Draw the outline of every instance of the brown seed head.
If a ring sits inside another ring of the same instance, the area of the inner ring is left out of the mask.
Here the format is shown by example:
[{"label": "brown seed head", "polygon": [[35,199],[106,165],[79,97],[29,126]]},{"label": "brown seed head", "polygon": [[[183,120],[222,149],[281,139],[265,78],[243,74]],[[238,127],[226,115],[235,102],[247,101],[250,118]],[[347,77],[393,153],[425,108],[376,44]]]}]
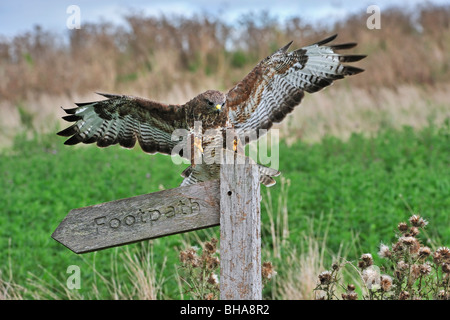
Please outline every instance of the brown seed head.
[{"label": "brown seed head", "polygon": [[412,227],[411,226],[410,231],[411,236],[415,236],[414,237],[418,235],[420,232],[418,227]]},{"label": "brown seed head", "polygon": [[216,245],[214,243],[210,242],[206,242],[204,245],[205,249],[206,250],[208,254],[214,254],[216,251]]},{"label": "brown seed head", "polygon": [[436,252],[437,253],[439,254],[443,262],[450,262],[450,249],[447,247],[441,247],[437,249]]},{"label": "brown seed head", "polygon": [[412,278],[415,279],[419,278],[419,277],[421,273],[421,267],[419,265],[415,264],[414,264],[412,265],[411,266],[410,273]]},{"label": "brown seed head", "polygon": [[207,281],[210,284],[214,285],[218,284],[218,278],[216,274],[212,273],[211,273],[208,278]]},{"label": "brown seed head", "polygon": [[419,252],[420,244],[418,240],[415,237],[411,236],[402,236],[404,237],[400,237],[399,242],[403,244],[404,246],[408,247],[410,253],[416,254]]},{"label": "brown seed head", "polygon": [[432,269],[430,263],[426,262],[428,263],[425,263],[421,265],[420,266],[420,273],[423,275],[428,275],[430,274]]},{"label": "brown seed head", "polygon": [[381,244],[380,247],[380,249],[378,253],[379,257],[383,258],[387,258],[391,257],[392,254],[388,246],[383,244]]},{"label": "brown seed head", "polygon": [[402,222],[398,224],[398,230],[402,232],[406,232],[408,229],[408,225],[406,223]]},{"label": "brown seed head", "polygon": [[398,240],[403,244],[408,246],[412,246],[416,241],[416,239],[414,237],[410,236],[406,236],[402,237]]},{"label": "brown seed head", "polygon": [[373,259],[371,254],[370,253],[366,253],[361,256],[361,261],[359,261],[358,266],[362,269],[364,269],[372,265],[373,265]]},{"label": "brown seed head", "polygon": [[276,273],[271,262],[269,261],[262,263],[261,274],[263,279],[271,279]]},{"label": "brown seed head", "polygon": [[418,253],[420,258],[425,259],[431,255],[431,251],[430,248],[425,246],[426,247],[421,247],[420,246],[419,251]]},{"label": "brown seed head", "polygon": [[205,296],[205,300],[213,300],[214,298],[214,294],[210,292],[211,293],[209,293]]},{"label": "brown seed head", "polygon": [[206,267],[211,270],[213,270],[217,268],[220,264],[219,258],[211,256],[207,256],[206,261]]},{"label": "brown seed head", "polygon": [[428,224],[428,222],[418,215],[412,215],[409,220],[412,226],[417,227],[423,228],[424,227]]},{"label": "brown seed head", "polygon": [[187,253],[184,251],[180,251],[180,256],[179,256],[181,263],[184,263],[182,264],[186,263],[187,259]]},{"label": "brown seed head", "polygon": [[319,280],[321,284],[326,285],[330,283],[332,278],[332,275],[330,271],[323,271],[319,276]]},{"label": "brown seed head", "polygon": [[356,292],[352,291],[350,292],[344,293],[341,295],[344,301],[345,300],[357,300],[358,298],[358,294]]},{"label": "brown seed head", "polygon": [[450,293],[446,292],[445,290],[441,290],[438,294],[438,299],[443,300],[449,300],[450,298]]},{"label": "brown seed head", "polygon": [[410,295],[409,292],[405,291],[402,291],[401,293],[400,291],[399,300],[405,300],[409,299]]},{"label": "brown seed head", "polygon": [[382,290],[386,292],[390,290],[392,285],[392,278],[390,276],[386,275],[382,275],[380,278],[380,286]]},{"label": "brown seed head", "polygon": [[397,265],[397,269],[401,271],[407,270],[409,267],[410,266],[406,263],[404,263],[406,262],[402,260],[398,262]]}]

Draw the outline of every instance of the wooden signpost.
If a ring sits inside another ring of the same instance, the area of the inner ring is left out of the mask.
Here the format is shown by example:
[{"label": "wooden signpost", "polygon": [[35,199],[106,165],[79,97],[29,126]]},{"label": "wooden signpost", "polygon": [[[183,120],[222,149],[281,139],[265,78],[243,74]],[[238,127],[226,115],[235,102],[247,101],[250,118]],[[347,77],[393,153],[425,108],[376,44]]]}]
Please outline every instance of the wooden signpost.
[{"label": "wooden signpost", "polygon": [[221,300],[251,299],[256,300],[262,300],[261,255],[260,214],[260,184],[258,167],[252,163],[251,159],[247,157],[244,164],[226,164],[221,166],[220,177],[220,264],[221,273],[220,282]]},{"label": "wooden signpost", "polygon": [[72,210],[54,231],[51,237],[76,253],[84,253],[104,249],[136,242],[220,225],[220,280],[221,300],[242,299],[249,300],[262,299],[261,258],[260,217],[260,185],[258,168],[250,158],[234,154],[234,163],[221,165],[220,179],[114,201]]}]

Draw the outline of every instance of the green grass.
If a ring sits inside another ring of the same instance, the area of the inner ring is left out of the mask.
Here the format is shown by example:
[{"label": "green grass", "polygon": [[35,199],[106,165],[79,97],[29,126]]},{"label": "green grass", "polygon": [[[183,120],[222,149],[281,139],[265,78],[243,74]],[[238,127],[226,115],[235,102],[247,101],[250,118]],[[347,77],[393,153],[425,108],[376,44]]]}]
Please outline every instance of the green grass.
[{"label": "green grass", "polygon": [[[391,244],[394,226],[401,221],[406,221],[413,211],[420,214],[431,223],[427,235],[435,243],[448,246],[450,242],[450,145],[449,122],[443,128],[429,127],[418,132],[408,127],[399,131],[387,129],[370,138],[354,134],[347,143],[329,136],[320,143],[310,144],[299,142],[289,146],[282,142],[280,146],[280,169],[284,177],[291,180],[287,204],[290,231],[289,242],[294,245],[301,242],[302,235],[310,230],[309,222],[313,221],[315,236],[319,239],[327,235],[327,248],[337,253],[342,243],[357,242],[348,253],[347,259],[356,259],[364,252],[375,252],[380,242]],[[66,272],[68,265],[77,265],[81,267],[82,285],[80,293],[86,297],[93,297],[94,273],[91,266],[95,258],[95,268],[106,277],[111,276],[111,262],[123,248],[105,250],[78,256],[59,244],[50,237],[55,228],[71,209],[156,191],[161,185],[165,188],[177,187],[181,181],[180,173],[185,168],[173,164],[169,156],[147,155],[138,148],[128,150],[118,147],[100,149],[94,146],[66,147],[61,138],[51,135],[28,140],[22,137],[17,138],[12,149],[2,151],[0,165],[0,269],[5,271],[11,263],[15,283],[29,287],[30,272],[54,286],[65,282],[68,276]],[[179,298],[179,291],[175,275],[178,253],[183,247],[185,236],[175,235],[153,241],[154,263],[161,269],[167,256],[164,272],[165,283],[161,298]],[[262,245],[270,251],[271,239],[267,210],[262,206]],[[128,285],[126,273],[119,264],[117,271],[124,287]],[[279,184],[270,189],[272,199],[277,199],[281,189]],[[109,298],[107,289],[100,286],[103,298]],[[210,230],[218,236],[219,227]],[[275,267],[283,263],[281,259],[274,262]],[[262,195],[266,197],[266,190],[262,186]],[[198,235],[204,237],[204,232],[199,230]],[[323,221],[330,221],[325,229]]]},{"label": "green grass", "polygon": [[429,230],[431,238],[439,238],[448,244],[450,237],[450,174],[449,170],[450,158],[450,141],[447,128],[439,129],[430,127],[418,133],[409,128],[405,128],[400,132],[390,130],[379,133],[376,138],[366,139],[359,135],[353,135],[347,143],[333,138],[325,138],[321,144],[309,145],[298,143],[289,148],[285,146],[280,147],[281,155],[288,154],[291,161],[281,160],[280,165],[286,176],[293,181],[289,196],[288,209],[291,220],[290,225],[301,229],[303,216],[316,217],[322,213],[334,215],[329,230],[329,247],[336,250],[341,241],[350,241],[354,232],[358,233],[361,247],[368,249],[378,245],[380,241],[390,243],[391,227],[408,218],[410,214],[408,206],[428,219],[435,225],[435,229]]}]

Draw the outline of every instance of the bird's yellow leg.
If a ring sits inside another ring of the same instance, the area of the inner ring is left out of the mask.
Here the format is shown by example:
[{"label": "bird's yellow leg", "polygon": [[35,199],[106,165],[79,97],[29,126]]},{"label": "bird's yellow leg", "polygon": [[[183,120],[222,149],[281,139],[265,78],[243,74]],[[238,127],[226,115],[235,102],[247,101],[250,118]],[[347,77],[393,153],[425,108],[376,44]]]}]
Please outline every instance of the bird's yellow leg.
[{"label": "bird's yellow leg", "polygon": [[204,152],[203,148],[202,147],[202,139],[197,137],[194,137],[194,147],[202,153]]}]

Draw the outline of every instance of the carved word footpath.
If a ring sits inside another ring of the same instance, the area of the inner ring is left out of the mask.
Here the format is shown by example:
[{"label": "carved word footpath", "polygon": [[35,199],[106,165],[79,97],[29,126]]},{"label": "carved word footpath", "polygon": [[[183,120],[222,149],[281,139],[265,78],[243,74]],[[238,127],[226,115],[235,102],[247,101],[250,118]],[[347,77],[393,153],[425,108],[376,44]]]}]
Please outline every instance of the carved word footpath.
[{"label": "carved word footpath", "polygon": [[99,234],[109,228],[113,230],[121,228],[125,228],[145,224],[149,227],[157,226],[162,220],[171,219],[177,216],[198,215],[200,211],[200,205],[198,202],[191,199],[179,200],[178,204],[164,207],[157,209],[150,208],[146,209],[138,209],[138,211],[133,213],[126,212],[116,215],[104,215],[94,218],[94,222],[96,226],[96,233]]},{"label": "carved word footpath", "polygon": [[71,210],[52,235],[53,238],[76,253],[83,253],[107,248],[148,239],[220,225],[220,196],[218,179],[185,187],[181,187],[129,198]]}]

